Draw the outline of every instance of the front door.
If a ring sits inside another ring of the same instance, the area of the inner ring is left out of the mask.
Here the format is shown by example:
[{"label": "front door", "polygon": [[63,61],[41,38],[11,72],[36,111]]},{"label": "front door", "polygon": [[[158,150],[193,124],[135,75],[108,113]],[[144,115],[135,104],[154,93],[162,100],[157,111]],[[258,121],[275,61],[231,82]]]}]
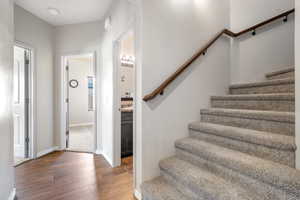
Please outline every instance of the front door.
[{"label": "front door", "polygon": [[14,156],[17,158],[28,158],[28,144],[29,140],[28,135],[28,105],[29,101],[28,94],[28,75],[29,61],[27,58],[27,51],[23,48],[15,46],[14,49],[14,65],[13,69],[14,77],[13,88],[14,92],[13,99],[13,112],[14,134]]}]

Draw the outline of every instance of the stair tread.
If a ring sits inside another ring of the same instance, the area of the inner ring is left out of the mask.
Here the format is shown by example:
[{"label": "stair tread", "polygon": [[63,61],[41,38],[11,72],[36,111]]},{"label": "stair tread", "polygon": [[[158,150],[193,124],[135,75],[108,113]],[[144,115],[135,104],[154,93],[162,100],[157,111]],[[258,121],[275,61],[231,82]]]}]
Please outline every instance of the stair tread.
[{"label": "stair tread", "polygon": [[173,187],[167,183],[167,181],[161,176],[154,179],[143,183],[141,187],[143,191],[144,191],[148,194],[151,194],[151,196],[153,199],[154,200],[190,200],[182,194]]},{"label": "stair tread", "polygon": [[296,194],[299,194],[300,190],[300,171],[281,164],[266,160],[260,158],[236,151],[232,150],[219,146],[192,138],[185,138],[180,140],[176,141],[175,146],[178,148],[191,153],[207,160],[217,163],[222,166],[259,180],[263,182]]},{"label": "stair tread", "polygon": [[244,83],[234,84],[230,85],[230,89],[245,88],[255,87],[270,86],[274,85],[289,84],[294,84],[294,78],[285,78],[283,79],[270,80],[259,82],[248,83]]},{"label": "stair tread", "polygon": [[248,191],[237,184],[234,184],[214,174],[192,164],[186,161],[181,160],[174,156],[161,161],[160,166],[161,170],[176,179],[176,180],[190,189],[199,196],[205,199],[223,200],[227,199],[234,200],[260,200],[261,198],[254,195],[252,192]]},{"label": "stair tread", "polygon": [[213,96],[212,95],[211,100],[277,100],[294,101],[295,99],[295,94],[293,93],[274,93],[272,94],[250,94],[232,95]]},{"label": "stair tread", "polygon": [[203,132],[208,134],[212,134],[217,136],[226,137],[232,139],[246,142],[261,145],[268,147],[282,150],[286,150],[295,151],[296,149],[296,145],[294,141],[294,137],[292,136],[281,135],[268,132],[260,131],[229,126],[219,125],[220,124],[207,123],[198,121],[189,124],[189,128],[196,131]]},{"label": "stair tread", "polygon": [[288,67],[290,68],[286,68],[281,70],[274,71],[266,74],[266,76],[267,78],[278,75],[286,73],[293,72],[295,71],[295,68],[293,67]]},{"label": "stair tread", "polygon": [[209,109],[201,109],[201,114],[207,114],[223,116],[234,117],[252,119],[268,120],[292,123],[296,122],[295,121],[295,113],[291,112],[268,111],[255,110],[235,109],[215,108],[211,108]]}]

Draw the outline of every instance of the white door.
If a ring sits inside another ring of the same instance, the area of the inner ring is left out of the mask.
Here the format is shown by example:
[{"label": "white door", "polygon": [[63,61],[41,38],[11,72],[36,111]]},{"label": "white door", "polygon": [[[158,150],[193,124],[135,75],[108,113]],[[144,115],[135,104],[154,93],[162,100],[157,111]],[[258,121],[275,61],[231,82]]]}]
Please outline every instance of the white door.
[{"label": "white door", "polygon": [[25,55],[26,51],[22,48],[15,46],[14,49],[14,80],[13,87],[14,91],[13,102],[13,112],[14,134],[14,156],[18,158],[25,158],[26,156],[26,147],[25,143],[26,135],[26,105],[25,107],[26,101],[26,94],[25,75],[26,71],[25,70]]}]

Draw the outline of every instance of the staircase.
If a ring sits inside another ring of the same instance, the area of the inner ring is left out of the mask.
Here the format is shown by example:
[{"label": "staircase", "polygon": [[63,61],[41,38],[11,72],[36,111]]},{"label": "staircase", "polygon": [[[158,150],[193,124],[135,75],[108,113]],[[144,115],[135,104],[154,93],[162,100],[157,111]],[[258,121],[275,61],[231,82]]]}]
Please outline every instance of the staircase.
[{"label": "staircase", "polygon": [[190,137],[175,141],[176,155],[161,161],[159,165],[161,172],[161,176],[142,184],[142,192],[143,200],[300,200],[300,171],[295,169],[295,123],[294,68],[287,69],[267,74],[265,82],[231,85],[229,89],[230,95],[211,97],[212,109],[201,109],[201,121],[189,124]]}]

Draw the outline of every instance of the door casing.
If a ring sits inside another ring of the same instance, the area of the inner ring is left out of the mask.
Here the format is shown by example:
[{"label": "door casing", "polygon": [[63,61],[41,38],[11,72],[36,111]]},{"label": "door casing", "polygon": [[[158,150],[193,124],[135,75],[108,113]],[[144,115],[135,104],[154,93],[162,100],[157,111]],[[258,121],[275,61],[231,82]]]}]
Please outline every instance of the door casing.
[{"label": "door casing", "polygon": [[66,67],[68,64],[68,58],[71,57],[83,55],[89,55],[91,56],[93,61],[92,60],[94,70],[95,84],[95,103],[94,124],[94,145],[93,149],[94,153],[96,153],[97,145],[97,138],[98,132],[97,134],[98,126],[97,122],[98,114],[98,85],[97,87],[98,80],[97,73],[96,52],[75,52],[71,53],[68,53],[64,55],[61,56],[61,85],[60,83],[61,92],[60,105],[61,103],[60,122],[61,126],[60,127],[60,141],[61,139],[60,145],[60,149],[62,150],[66,150],[67,148],[66,142],[67,140],[66,133],[68,130],[67,118],[68,114],[68,104],[65,99],[68,99],[68,88],[66,87],[67,75]]},{"label": "door casing", "polygon": [[[120,70],[121,64],[120,60],[121,48],[121,42],[131,31],[134,36],[134,46],[136,51],[136,32],[134,26],[134,21],[132,21],[126,29],[113,43],[113,72],[114,70],[113,79],[114,88],[113,95],[113,151],[113,158],[112,167],[116,167],[121,165],[121,114],[120,109],[121,105],[120,84]],[[136,149],[136,114],[137,108],[136,103],[137,99],[136,90],[137,85],[136,80],[137,82],[137,77],[136,64],[133,71],[134,81],[134,85],[133,94],[134,92],[133,101],[133,110],[134,108],[133,117],[133,151],[134,173],[135,177],[135,171]]]}]

